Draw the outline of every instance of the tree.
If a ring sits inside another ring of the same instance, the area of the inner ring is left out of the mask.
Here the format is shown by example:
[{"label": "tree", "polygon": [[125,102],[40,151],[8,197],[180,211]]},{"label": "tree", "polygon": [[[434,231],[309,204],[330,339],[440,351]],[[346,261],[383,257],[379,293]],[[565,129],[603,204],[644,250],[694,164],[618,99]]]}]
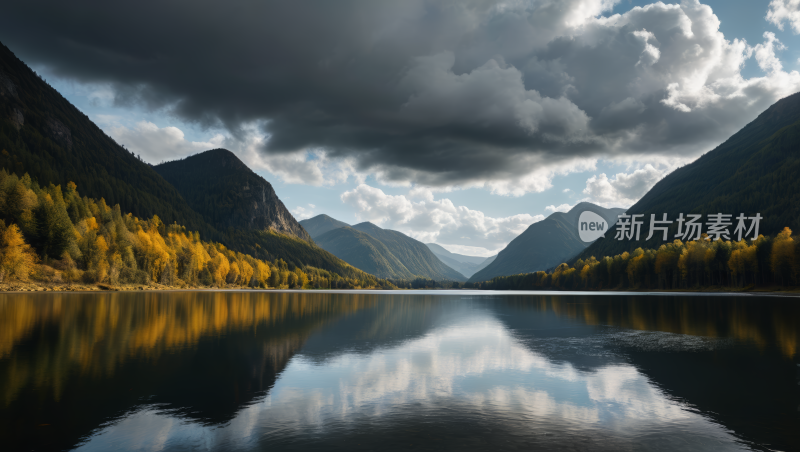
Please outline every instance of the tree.
[{"label": "tree", "polygon": [[786,285],[787,280],[791,277],[792,266],[794,263],[794,242],[791,236],[791,230],[786,226],[778,235],[773,242],[772,246],[771,261],[771,266],[774,276],[780,280],[782,285]]},{"label": "tree", "polygon": [[4,280],[11,279],[26,281],[34,270],[36,261],[36,257],[32,249],[25,241],[19,228],[16,224],[12,224],[2,233],[2,243],[0,243],[0,279]]}]

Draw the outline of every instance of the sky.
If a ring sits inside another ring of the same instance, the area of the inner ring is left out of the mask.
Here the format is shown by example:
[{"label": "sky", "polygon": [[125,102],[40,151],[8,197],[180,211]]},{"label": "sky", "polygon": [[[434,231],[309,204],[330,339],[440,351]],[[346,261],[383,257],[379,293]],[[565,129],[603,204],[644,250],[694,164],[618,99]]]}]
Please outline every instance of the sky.
[{"label": "sky", "polygon": [[65,2],[35,1],[12,2],[0,18],[0,40],[120,144],[154,164],[221,147],[231,150],[273,185],[278,195],[298,220],[324,213],[350,224],[369,221],[460,253],[483,256],[494,255],[532,223],[586,200],[607,207],[630,207],[666,174],[716,147],[776,101],[800,90],[800,0],[751,0],[656,2],[622,0],[396,1],[274,1]]}]

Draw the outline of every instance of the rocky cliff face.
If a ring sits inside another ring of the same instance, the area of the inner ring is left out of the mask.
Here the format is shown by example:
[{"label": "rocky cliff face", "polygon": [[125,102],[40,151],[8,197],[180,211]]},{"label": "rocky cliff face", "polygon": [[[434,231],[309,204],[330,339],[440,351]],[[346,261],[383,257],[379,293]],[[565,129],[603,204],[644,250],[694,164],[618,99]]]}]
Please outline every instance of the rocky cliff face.
[{"label": "rocky cliff face", "polygon": [[310,236],[295,219],[278,197],[270,183],[252,171],[232,153],[224,149],[215,149],[180,160],[161,164],[154,167],[157,172],[177,189],[194,210],[198,212],[219,229],[224,230],[229,228],[259,230],[269,230],[294,236],[306,240],[311,240]]},{"label": "rocky cliff face", "polygon": [[310,236],[299,224],[280,200],[270,184],[262,179],[263,183],[257,183],[252,185],[247,181],[243,187],[242,198],[251,202],[252,209],[244,219],[247,229],[268,229],[296,236],[309,241]]}]

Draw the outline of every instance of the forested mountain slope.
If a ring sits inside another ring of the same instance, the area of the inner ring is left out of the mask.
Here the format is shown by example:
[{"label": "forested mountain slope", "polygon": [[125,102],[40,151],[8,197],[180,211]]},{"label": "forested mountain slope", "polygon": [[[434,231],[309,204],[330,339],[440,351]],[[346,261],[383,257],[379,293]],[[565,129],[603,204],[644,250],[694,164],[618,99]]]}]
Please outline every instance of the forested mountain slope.
[{"label": "forested mountain slope", "polygon": [[352,226],[323,214],[300,222],[310,233],[317,244],[355,267],[383,278],[402,279],[426,278],[438,281],[462,281],[466,279],[462,274],[447,265],[434,254],[430,250],[426,245],[397,231],[383,229],[371,223],[367,222]]},{"label": "forested mountain slope", "polygon": [[325,233],[316,237],[315,241],[319,246],[335,255],[341,259],[357,268],[382,278],[413,280],[417,275],[409,271],[406,267],[382,242],[363,232],[346,226],[332,229]]},{"label": "forested mountain slope", "polygon": [[164,180],[147,164],[141,161],[109,137],[87,117],[37,75],[0,42],[0,167],[21,174],[26,172],[43,184],[52,183],[64,186],[70,181],[75,182],[83,194],[95,198],[104,198],[109,205],[120,204],[121,209],[140,217],[158,216],[166,223],[178,222],[193,230],[198,230],[210,239],[214,232],[196,212],[192,210],[174,187]]},{"label": "forested mountain slope", "polygon": [[428,247],[423,243],[397,231],[383,229],[369,222],[365,222],[352,226],[352,228],[370,235],[385,245],[388,249],[412,274],[435,280],[460,281],[467,280],[463,275],[446,265],[434,255]]},{"label": "forested mountain slope", "polygon": [[[183,161],[206,163],[202,159],[217,157],[217,163],[226,160],[228,171],[205,172],[206,184],[219,192],[212,192],[208,187],[189,194],[202,208],[205,199],[232,216],[232,221],[208,212],[211,222],[194,210],[174,186],[168,182],[155,170],[119,145],[22,62],[7,48],[0,43],[0,167],[19,175],[28,174],[34,183],[43,186],[53,183],[66,189],[68,182],[75,182],[82,195],[104,200],[107,206],[120,205],[120,210],[146,220],[156,214],[161,222],[168,225],[176,223],[191,231],[198,231],[203,240],[220,242],[231,249],[270,261],[281,259],[294,266],[311,266],[329,271],[348,278],[363,278],[367,275],[309,241],[310,237],[286,210],[269,185],[226,151],[205,153]],[[236,202],[246,198],[244,187],[250,187],[251,194],[258,190],[266,212],[271,204],[273,215],[248,215],[246,205],[241,208]],[[224,177],[232,174],[243,179],[246,185],[232,183]],[[188,185],[189,180],[175,177],[179,185]],[[226,230],[218,230],[212,223],[223,225]],[[268,222],[269,218],[275,218],[275,224]]]},{"label": "forested mountain slope", "polygon": [[[733,219],[741,213],[751,217],[760,212],[762,217],[759,232],[765,235],[776,235],[785,227],[800,231],[800,124],[800,92],[777,102],[722,144],[690,164],[676,170],[657,183],[652,189],[627,211],[628,214],[643,214],[644,228],[648,228],[651,213],[659,220],[664,212],[673,222],[680,213],[702,214],[703,223],[708,221],[707,215],[716,213],[731,214]],[[613,233],[593,244],[575,258],[611,256],[641,247],[657,249],[663,243],[661,235],[645,242],[649,230],[644,230],[639,240],[615,240]],[[675,238],[678,223],[674,222],[669,232],[670,241]],[[734,219],[729,231],[733,234],[736,223]]]}]

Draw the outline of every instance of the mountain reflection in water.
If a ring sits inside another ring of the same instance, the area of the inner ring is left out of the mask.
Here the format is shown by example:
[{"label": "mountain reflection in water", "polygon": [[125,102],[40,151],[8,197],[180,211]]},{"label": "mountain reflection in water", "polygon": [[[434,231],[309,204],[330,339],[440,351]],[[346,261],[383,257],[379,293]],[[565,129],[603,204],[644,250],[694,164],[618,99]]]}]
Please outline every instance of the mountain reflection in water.
[{"label": "mountain reflection in water", "polygon": [[455,292],[333,293],[198,292],[83,294],[7,294],[0,297],[0,439],[13,450],[161,450],[452,449],[521,448],[611,450],[695,450],[800,449],[797,355],[799,303],[789,298],[619,295],[522,295],[459,291]]}]

